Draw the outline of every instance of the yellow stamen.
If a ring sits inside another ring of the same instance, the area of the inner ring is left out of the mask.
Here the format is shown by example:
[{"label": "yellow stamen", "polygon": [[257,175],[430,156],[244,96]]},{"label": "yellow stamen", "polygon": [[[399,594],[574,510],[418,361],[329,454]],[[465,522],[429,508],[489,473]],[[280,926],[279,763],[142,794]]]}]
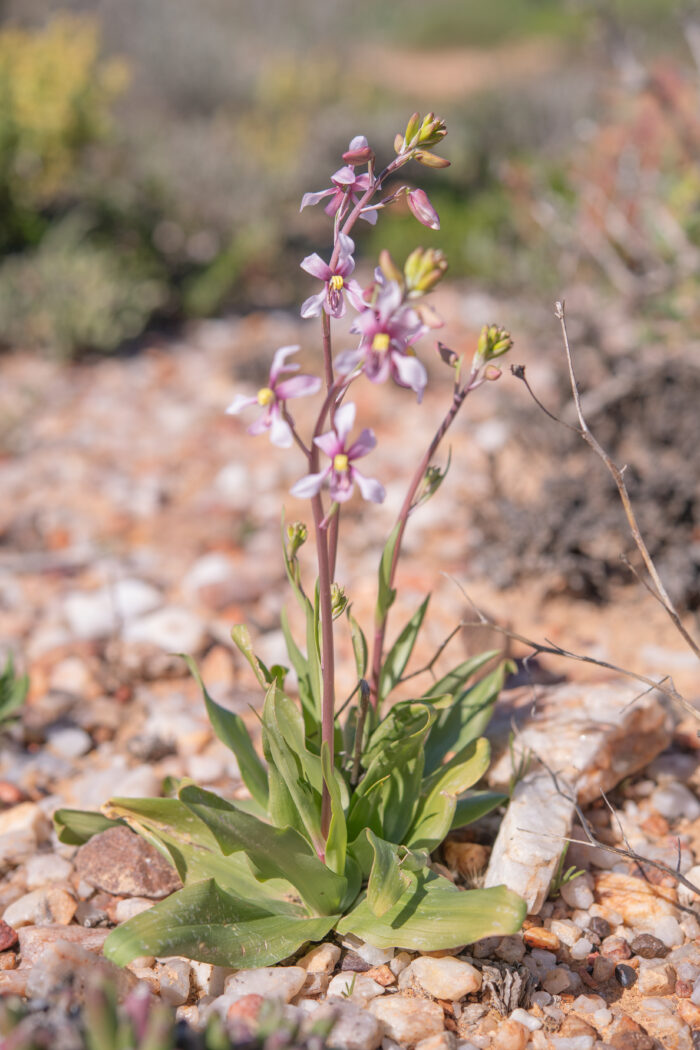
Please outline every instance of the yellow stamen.
[{"label": "yellow stamen", "polygon": [[257,400],[259,405],[264,407],[267,406],[274,401],[275,397],[274,391],[268,387],[262,387],[257,394]]},{"label": "yellow stamen", "polygon": [[344,278],[340,275],[334,275],[330,278],[329,285],[331,290],[338,292],[342,290],[344,286]]},{"label": "yellow stamen", "polygon": [[372,344],[372,349],[378,351],[385,351],[389,348],[390,340],[389,334],[384,332],[379,332],[374,337]]},{"label": "yellow stamen", "polygon": [[349,466],[349,460],[347,454],[335,454],[333,461],[333,470],[339,473],[343,473],[347,471]]}]

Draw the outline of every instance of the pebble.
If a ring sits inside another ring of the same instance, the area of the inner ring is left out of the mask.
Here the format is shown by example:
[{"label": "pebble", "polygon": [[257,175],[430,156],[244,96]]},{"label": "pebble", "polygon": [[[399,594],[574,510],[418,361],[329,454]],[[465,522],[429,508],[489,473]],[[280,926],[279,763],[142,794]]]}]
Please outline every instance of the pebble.
[{"label": "pebble", "polygon": [[405,951],[400,951],[389,961],[388,965],[393,975],[398,977],[403,970],[411,963],[413,956],[409,953]]},{"label": "pebble", "polygon": [[677,781],[669,781],[653,791],[650,797],[651,803],[658,813],[670,820],[675,820],[679,817],[684,817],[690,820],[695,820],[700,814],[700,803],[695,795],[683,784]]},{"label": "pebble", "polygon": [[389,964],[395,953],[395,949],[380,949],[364,942],[359,938],[351,934],[343,936],[342,945],[354,952],[366,963],[371,967],[379,966],[385,964]]},{"label": "pebble", "polygon": [[622,963],[618,963],[615,967],[614,971],[616,979],[621,986],[626,988],[632,986],[637,980],[637,972],[631,967]]},{"label": "pebble", "polygon": [[301,958],[298,961],[297,965],[302,967],[309,973],[318,973],[331,974],[336,966],[341,954],[341,950],[339,946],[330,942],[324,942],[313,948]]},{"label": "pebble", "polygon": [[560,888],[560,894],[565,903],[570,907],[580,909],[586,911],[594,902],[594,897],[589,882],[589,878],[585,873],[576,878],[562,884]]},{"label": "pebble", "polygon": [[524,957],[526,952],[526,947],[521,934],[517,934],[503,937],[494,953],[495,958],[508,963],[520,963]]},{"label": "pebble", "polygon": [[578,961],[585,959],[592,950],[593,946],[592,942],[583,936],[570,949],[570,953],[572,958]]},{"label": "pebble", "polygon": [[342,999],[330,999],[315,1011],[314,1018],[320,1021],[333,1015],[336,1019],[328,1042],[338,1050],[377,1050],[382,1041],[383,1031],[383,1024],[370,1012]]},{"label": "pebble", "polygon": [[558,936],[552,931],[540,926],[534,926],[527,929],[523,932],[523,940],[528,947],[540,949],[555,952],[560,948],[560,942]]},{"label": "pebble", "polygon": [[664,958],[669,953],[669,947],[660,939],[649,934],[641,934],[633,939],[630,945],[631,952],[645,959]]},{"label": "pebble", "polygon": [[0,952],[3,952],[12,947],[18,943],[18,935],[16,931],[13,927],[3,920],[0,920]]},{"label": "pebble", "polygon": [[611,959],[606,958],[601,955],[597,955],[593,962],[593,978],[598,983],[604,983],[612,978],[615,970],[615,962]]},{"label": "pebble", "polygon": [[206,641],[206,628],[200,618],[186,608],[172,606],[158,610],[127,624],[123,633],[124,641],[154,645],[168,653],[180,653],[195,654],[201,651]]},{"label": "pebble", "polygon": [[689,1028],[676,1011],[674,1003],[669,1000],[651,997],[640,1001],[639,1006],[639,1016],[643,1026],[654,1033],[661,1045],[670,1050],[693,1050],[693,1039]]},{"label": "pebble", "polygon": [[[608,911],[618,913],[626,924],[632,927],[642,927],[648,929],[656,920],[668,915],[675,916],[677,912],[675,905],[675,889],[665,887],[661,890],[642,879],[616,872],[606,872],[597,873],[595,880],[595,889],[598,902]],[[608,920],[613,921],[609,913]]]},{"label": "pebble", "polygon": [[161,998],[171,1006],[177,1006],[185,1004],[190,996],[191,978],[191,965],[188,959],[181,958],[162,960],[158,970],[159,987]]},{"label": "pebble", "polygon": [[100,889],[118,896],[141,897],[157,900],[165,897],[182,886],[175,870],[154,847],[125,826],[112,827],[95,836],[77,850],[74,867],[81,878]]},{"label": "pebble", "polygon": [[47,747],[59,757],[69,760],[78,758],[85,754],[92,749],[93,743],[89,734],[79,727],[66,726],[49,730],[47,734]]},{"label": "pebble", "polygon": [[655,938],[660,941],[669,949],[682,945],[686,939],[682,928],[677,919],[669,915],[656,920],[653,924],[653,931]]},{"label": "pebble", "polygon": [[130,897],[118,900],[114,908],[114,918],[117,923],[122,923],[151,908],[155,902],[146,898],[140,897]]},{"label": "pebble", "polygon": [[567,991],[573,987],[573,976],[569,970],[563,967],[556,967],[548,972],[542,982],[543,989],[553,995],[557,995]]},{"label": "pebble", "polygon": [[32,890],[37,889],[52,883],[68,881],[73,871],[73,865],[69,860],[55,853],[37,853],[27,861],[25,872],[27,889]]},{"label": "pebble", "polygon": [[603,940],[600,947],[601,954],[612,961],[617,962],[630,958],[632,954],[630,946],[625,938],[615,935],[611,935]]},{"label": "pebble", "polygon": [[501,1050],[525,1050],[530,1037],[530,1031],[527,1027],[515,1020],[512,1017],[498,1025],[498,1045]]},{"label": "pebble", "polygon": [[480,989],[482,982],[481,973],[469,963],[452,957],[434,959],[423,956],[415,960],[401,976],[403,980],[409,973],[428,994],[440,999],[457,1001]]},{"label": "pebble", "polygon": [[516,1008],[510,1015],[510,1019],[516,1021],[527,1028],[531,1032],[542,1028],[542,1021],[538,1018],[529,1013],[524,1008]]},{"label": "pebble", "polygon": [[264,967],[241,971],[226,978],[224,996],[231,1003],[251,993],[258,994],[267,997],[280,999],[288,1003],[301,991],[307,976],[306,970],[300,966],[280,966],[276,967]]},{"label": "pebble", "polygon": [[72,920],[77,907],[77,900],[66,890],[59,887],[49,887],[32,891],[21,897],[6,908],[3,915],[3,921],[16,929],[25,926],[69,925]]},{"label": "pebble", "polygon": [[411,1046],[430,1036],[441,1033],[444,1029],[444,1017],[442,1008],[436,1003],[425,999],[411,998],[402,994],[374,998],[369,1005],[368,1009],[384,1026],[386,1033],[397,1042],[403,1045]]},{"label": "pebble", "polygon": [[[416,1045],[415,1050],[455,1050],[457,1044],[457,1040],[454,1034],[448,1030],[441,1033],[427,1037],[419,1041]],[[463,1044],[460,1044],[460,1050],[463,1050]]]},{"label": "pebble", "polygon": [[328,986],[328,995],[335,997],[340,997],[365,1007],[372,999],[384,993],[384,987],[362,973],[342,972],[333,977]]},{"label": "pebble", "polygon": [[550,930],[558,939],[562,943],[570,947],[574,945],[581,937],[581,930],[575,923],[567,919],[551,920]]},{"label": "pebble", "polygon": [[73,925],[65,926],[56,925],[52,926],[26,926],[18,930],[19,946],[23,968],[32,965],[59,940],[75,943],[87,951],[94,953],[101,952],[109,930],[101,929],[91,929]]},{"label": "pebble", "polygon": [[642,959],[638,973],[638,985],[640,994],[644,995],[661,996],[670,994],[674,991],[676,980],[674,968],[669,964],[651,959]]},{"label": "pebble", "polygon": [[43,810],[37,804],[30,802],[21,802],[4,811],[0,811],[0,869],[5,866],[14,866],[35,853],[37,848],[50,839],[51,825]]}]

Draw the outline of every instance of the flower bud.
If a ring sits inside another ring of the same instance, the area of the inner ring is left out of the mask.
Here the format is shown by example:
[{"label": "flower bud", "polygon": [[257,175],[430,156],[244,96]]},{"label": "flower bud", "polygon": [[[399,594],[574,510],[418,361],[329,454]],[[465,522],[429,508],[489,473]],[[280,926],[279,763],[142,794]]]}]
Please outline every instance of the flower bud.
[{"label": "flower bud", "polygon": [[348,600],[344,590],[340,585],[334,582],[331,588],[331,610],[333,620],[337,619],[344,611],[348,603]]},{"label": "flower bud", "polygon": [[395,136],[394,145],[395,153],[400,154],[404,151],[405,145],[405,141],[402,135],[399,133]]},{"label": "flower bud", "polygon": [[415,218],[425,226],[436,231],[440,229],[440,220],[427,195],[424,190],[418,188],[408,192],[407,197],[408,206]]},{"label": "flower bud", "polygon": [[286,530],[288,542],[289,542],[288,553],[289,559],[294,558],[300,547],[306,542],[308,535],[308,531],[307,526],[303,523],[298,521],[288,524]]},{"label": "flower bud", "polygon": [[444,363],[451,367],[454,367],[459,359],[457,353],[438,340],[436,347],[439,355]]},{"label": "flower bud", "polygon": [[485,325],[480,334],[477,346],[477,357],[482,362],[487,362],[504,354],[510,350],[513,344],[512,338],[507,330],[496,325]]},{"label": "flower bud", "polygon": [[484,378],[488,381],[495,381],[499,379],[502,374],[502,370],[493,364],[488,364],[484,372]]},{"label": "flower bud", "polygon": [[404,136],[404,142],[406,146],[412,145],[413,140],[418,133],[421,125],[421,118],[419,113],[415,112],[409,119]]},{"label": "flower bud", "polygon": [[388,280],[397,282],[401,285],[403,282],[403,275],[394,261],[388,250],[384,249],[380,252],[379,259],[379,265],[382,272]]},{"label": "flower bud", "polygon": [[420,150],[415,150],[412,158],[422,165],[434,168],[444,168],[450,165],[451,162],[445,158],[438,157],[428,151]]},{"label": "flower bud", "polygon": [[342,154],[342,158],[346,164],[354,165],[361,164],[374,160],[375,155],[373,150],[367,145],[365,139],[365,145],[350,149]]},{"label": "flower bud", "polygon": [[438,144],[447,133],[446,125],[442,119],[437,117],[433,113],[429,113],[423,120],[420,129],[418,140],[418,144],[425,146],[433,146]]},{"label": "flower bud", "polygon": [[430,249],[416,248],[408,257],[404,265],[404,277],[407,290],[410,297],[415,297],[427,293],[442,279],[448,267],[447,259],[439,249]]}]

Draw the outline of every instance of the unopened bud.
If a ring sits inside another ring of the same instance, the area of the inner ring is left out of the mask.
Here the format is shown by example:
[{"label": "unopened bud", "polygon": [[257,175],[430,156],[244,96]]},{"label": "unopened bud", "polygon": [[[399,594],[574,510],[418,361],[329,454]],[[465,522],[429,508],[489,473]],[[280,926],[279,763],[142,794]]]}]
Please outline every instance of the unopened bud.
[{"label": "unopened bud", "polygon": [[443,343],[438,341],[436,345],[436,348],[441,359],[444,363],[451,367],[455,367],[459,359],[457,353]]},{"label": "unopened bud", "polygon": [[289,543],[288,552],[289,557],[293,558],[301,546],[306,542],[308,535],[308,531],[307,526],[303,523],[298,521],[289,524],[286,529],[287,537]]},{"label": "unopened bud", "polygon": [[418,188],[408,192],[407,197],[408,207],[416,219],[423,225],[431,229],[436,230],[440,230],[440,221],[437,213],[424,190]]},{"label": "unopened bud", "polygon": [[343,613],[348,603],[348,600],[344,590],[340,585],[334,582],[331,588],[331,606],[332,618],[335,620]]},{"label": "unopened bud", "polygon": [[394,149],[397,154],[401,154],[403,152],[405,145],[405,141],[403,136],[399,133],[395,136],[394,145]]},{"label": "unopened bud", "polygon": [[422,295],[431,290],[443,277],[448,267],[447,259],[439,249],[425,249],[418,247],[408,256],[404,265],[404,276],[408,294],[412,297]]},{"label": "unopened bud", "polygon": [[362,164],[374,159],[375,155],[373,150],[367,144],[366,140],[364,140],[364,145],[359,145],[353,148],[353,144],[355,140],[350,144],[350,149],[341,155],[346,164],[355,165]]},{"label": "unopened bud", "polygon": [[432,113],[430,113],[423,119],[419,133],[418,144],[425,146],[433,146],[438,144],[447,133],[446,125],[443,120]]},{"label": "unopened bud", "polygon": [[425,150],[415,150],[412,158],[422,165],[434,168],[444,168],[450,165],[451,162],[445,158],[439,157]]},{"label": "unopened bud", "polygon": [[488,381],[495,381],[499,379],[502,374],[502,370],[493,364],[489,364],[484,371],[484,378]]},{"label": "unopened bud", "polygon": [[507,330],[495,325],[485,325],[480,334],[477,346],[477,355],[483,362],[487,362],[504,354],[510,350],[513,344],[512,338]]},{"label": "unopened bud", "polygon": [[404,137],[404,143],[408,147],[419,132],[421,124],[421,118],[419,113],[414,112],[408,121]]},{"label": "unopened bud", "polygon": [[379,265],[382,272],[387,279],[402,284],[403,280],[403,275],[394,261],[388,250],[384,249],[380,252],[379,259]]}]

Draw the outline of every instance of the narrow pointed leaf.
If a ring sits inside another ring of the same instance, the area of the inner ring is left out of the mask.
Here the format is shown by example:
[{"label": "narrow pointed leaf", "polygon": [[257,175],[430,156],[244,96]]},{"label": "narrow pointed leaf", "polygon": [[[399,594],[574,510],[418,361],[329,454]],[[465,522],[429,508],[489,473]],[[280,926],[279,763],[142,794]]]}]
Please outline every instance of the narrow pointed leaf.
[{"label": "narrow pointed leaf", "polygon": [[92,836],[110,828],[124,824],[123,820],[112,820],[97,812],[84,811],[76,809],[63,808],[56,811],[53,816],[53,821],[59,841],[69,845],[81,845],[88,841]]},{"label": "narrow pointed leaf", "polygon": [[381,917],[395,904],[411,884],[411,874],[402,871],[399,863],[397,847],[375,835],[371,830],[367,828],[366,835],[374,855],[367,888],[367,904],[375,916]]},{"label": "narrow pointed leaf", "polygon": [[340,934],[352,933],[377,948],[399,948],[416,951],[429,951],[453,948],[490,936],[504,936],[518,932],[526,913],[526,903],[506,887],[465,891],[460,891],[447,880],[427,871],[418,875],[414,886],[405,892],[389,910],[379,917],[371,910],[365,895],[354,909],[340,920],[336,928]]},{"label": "narrow pointed leaf", "polygon": [[489,650],[475,656],[459,664],[439,680],[433,683],[423,695],[424,698],[446,694],[450,694],[454,697],[465,690],[468,680],[490,661],[500,654],[500,650]]},{"label": "narrow pointed leaf", "polygon": [[182,654],[184,660],[201,689],[211,725],[218,739],[232,751],[236,758],[242,778],[253,798],[263,809],[267,809],[269,792],[267,772],[254,747],[247,728],[239,715],[228,710],[213,700],[205,686],[194,660],[189,656]]},{"label": "narrow pointed leaf", "polygon": [[368,664],[368,647],[366,638],[360,626],[352,614],[350,605],[348,605],[346,613],[351,630],[351,636],[353,651],[355,659],[356,671],[358,679],[365,678]]},{"label": "narrow pointed leaf", "polygon": [[483,791],[474,791],[464,798],[458,799],[452,823],[451,829],[456,829],[469,825],[508,801],[508,795],[499,792]]},{"label": "narrow pointed leaf", "polygon": [[427,773],[431,773],[439,767],[447,753],[459,751],[476,738],[482,736],[490,720],[496,700],[502,687],[505,675],[510,666],[509,661],[504,661],[494,670],[468,689],[457,696],[449,709],[441,711],[435,723],[432,727],[425,746],[425,768]]},{"label": "narrow pointed leaf", "polygon": [[382,622],[395,599],[396,591],[390,586],[391,568],[400,532],[400,523],[397,522],[388,539],[383,551],[380,562],[378,578],[378,592],[375,619],[378,623]]},{"label": "narrow pointed leaf", "polygon": [[255,655],[253,650],[252,643],[248,629],[244,624],[235,624],[231,631],[232,640],[251,667],[260,685],[265,688],[269,684],[260,662]]},{"label": "narrow pointed leaf", "polygon": [[139,955],[147,954],[159,957],[177,955],[216,965],[238,968],[247,968],[272,965],[294,953],[308,940],[321,940],[334,926],[338,916],[319,917],[272,913],[261,906],[239,899],[225,892],[212,879],[189,886],[116,928],[106,940],[104,952],[111,961],[123,966]]},{"label": "narrow pointed leaf", "polygon": [[429,595],[422,603],[405,626],[389,651],[384,661],[380,675],[379,692],[380,701],[385,699],[400,680],[410,658],[412,652],[430,600]]},{"label": "narrow pointed leaf", "polygon": [[342,803],[340,790],[337,780],[335,771],[331,764],[329,745],[324,741],[321,754],[324,780],[329,793],[331,808],[331,819],[325,849],[325,861],[334,872],[342,873],[345,869],[347,844],[347,825]]}]

